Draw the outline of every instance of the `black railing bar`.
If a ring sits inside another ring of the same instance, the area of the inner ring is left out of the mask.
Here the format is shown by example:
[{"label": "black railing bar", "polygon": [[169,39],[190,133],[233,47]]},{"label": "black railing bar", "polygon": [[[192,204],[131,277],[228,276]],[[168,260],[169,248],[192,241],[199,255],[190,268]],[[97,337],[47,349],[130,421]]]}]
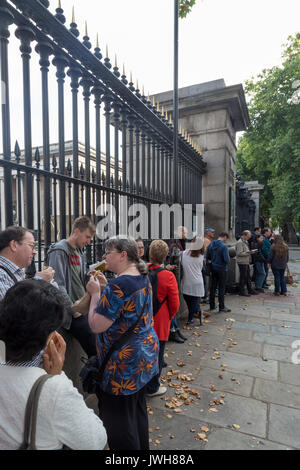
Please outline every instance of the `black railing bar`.
[{"label": "black railing bar", "polygon": [[160,203],[164,202],[160,199],[152,198],[136,194],[133,194],[129,192],[114,188],[101,185],[84,180],[71,177],[57,173],[53,173],[49,171],[32,167],[6,160],[0,159],[0,167],[6,167],[18,170],[28,174],[36,175],[47,176],[55,180],[59,180],[76,184],[90,188],[94,188],[100,191],[108,192],[129,197],[134,197],[138,199],[143,200],[154,203]]},{"label": "black railing bar", "polygon": [[[101,72],[105,86],[111,89],[112,85],[108,82],[112,82],[114,89],[110,91],[115,94],[115,88],[119,93],[121,99],[125,99],[130,107],[132,102],[134,112],[137,113],[137,108],[141,113],[141,119],[145,120],[144,116],[145,112],[147,116],[146,123],[151,123],[155,130],[171,142],[173,141],[173,131],[151,110],[124,85],[105,65],[76,38],[72,34],[69,30],[52,15],[45,7],[35,0],[27,0],[27,4],[32,8],[32,16],[39,22],[46,21],[48,30],[50,25],[55,29],[59,30],[59,37],[60,45],[55,40],[55,34],[52,33],[52,41],[39,27],[35,25],[13,7],[8,4],[14,15],[18,15],[20,20],[24,24],[25,21],[40,34],[43,34],[48,42],[52,43],[55,49],[66,56],[69,61],[71,56],[78,67],[79,64],[81,69],[84,64],[85,70],[90,76],[91,64]],[[191,148],[188,143],[184,142],[180,138],[180,143],[184,148],[184,153],[193,158],[197,157],[197,163],[201,166],[202,174],[206,172],[204,169],[206,165],[203,161],[201,155]],[[67,46],[62,47],[63,39],[68,42]],[[100,79],[95,70],[96,77],[92,75],[92,79]],[[84,57],[89,53],[89,61]],[[71,43],[77,40],[76,47]],[[42,16],[37,16],[38,10]],[[17,1],[11,0],[12,2],[17,4]]]}]

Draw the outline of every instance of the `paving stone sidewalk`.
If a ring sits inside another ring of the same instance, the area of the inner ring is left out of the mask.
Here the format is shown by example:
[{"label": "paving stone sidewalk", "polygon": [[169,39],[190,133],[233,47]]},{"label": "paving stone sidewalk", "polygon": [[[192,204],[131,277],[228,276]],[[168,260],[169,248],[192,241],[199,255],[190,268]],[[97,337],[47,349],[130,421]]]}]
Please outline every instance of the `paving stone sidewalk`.
[{"label": "paving stone sidewalk", "polygon": [[[290,294],[286,297],[277,297],[270,292],[245,298],[235,295],[226,295],[226,305],[232,310],[229,314],[221,313],[212,314],[200,327],[198,323],[189,329],[181,329],[188,339],[184,344],[180,344],[168,342],[166,351],[168,367],[163,369],[162,380],[168,389],[166,396],[147,399],[149,418],[151,449],[176,450],[209,450],[238,449],[242,450],[259,449],[271,450],[300,449],[300,365],[292,363],[292,355],[300,362],[300,284],[288,287]],[[294,252],[294,260],[288,264],[296,279],[300,274],[300,252]],[[293,350],[293,343],[298,340],[299,344]]]}]

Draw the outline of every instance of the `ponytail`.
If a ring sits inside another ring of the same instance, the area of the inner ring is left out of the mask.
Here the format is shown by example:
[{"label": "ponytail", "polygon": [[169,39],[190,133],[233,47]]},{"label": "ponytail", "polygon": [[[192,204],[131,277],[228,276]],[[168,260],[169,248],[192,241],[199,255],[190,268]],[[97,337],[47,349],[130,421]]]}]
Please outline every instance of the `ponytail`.
[{"label": "ponytail", "polygon": [[140,273],[141,274],[145,276],[147,275],[149,270],[147,265],[143,260],[139,259],[140,260],[136,261],[136,266],[138,270]]}]

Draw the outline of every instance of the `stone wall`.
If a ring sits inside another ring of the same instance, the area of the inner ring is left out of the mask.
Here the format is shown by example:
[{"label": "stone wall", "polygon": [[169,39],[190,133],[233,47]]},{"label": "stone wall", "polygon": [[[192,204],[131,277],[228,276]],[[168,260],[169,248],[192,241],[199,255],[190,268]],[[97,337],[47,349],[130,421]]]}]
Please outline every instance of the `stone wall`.
[{"label": "stone wall", "polygon": [[[187,131],[195,143],[203,149],[203,160],[207,163],[207,171],[203,178],[202,200],[205,205],[205,225],[213,227],[218,232],[226,230],[230,235],[230,239],[234,241],[234,218],[231,213],[230,194],[235,193],[235,183],[236,133],[246,129],[250,121],[242,84],[227,87],[222,79],[179,89],[179,127]],[[173,92],[169,91],[155,95],[155,100],[159,102],[167,111],[172,112],[173,104]]]}]

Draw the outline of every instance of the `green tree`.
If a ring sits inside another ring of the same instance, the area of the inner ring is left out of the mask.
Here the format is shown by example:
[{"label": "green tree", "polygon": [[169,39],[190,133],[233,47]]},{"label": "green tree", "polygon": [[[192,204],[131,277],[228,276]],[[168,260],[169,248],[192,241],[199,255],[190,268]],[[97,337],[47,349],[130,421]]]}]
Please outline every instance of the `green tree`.
[{"label": "green tree", "polygon": [[179,0],[179,17],[181,18],[185,18],[195,4],[196,2],[196,0]]},{"label": "green tree", "polygon": [[262,215],[266,218],[271,217],[272,226],[278,225],[291,233],[293,224],[300,227],[300,86],[300,32],[295,35],[289,37],[282,56],[283,61],[281,66],[266,69],[257,77],[246,82],[245,90],[249,100],[248,104],[251,121],[251,125],[240,140],[237,155],[237,169],[245,179],[257,179],[266,186],[262,198]]}]

